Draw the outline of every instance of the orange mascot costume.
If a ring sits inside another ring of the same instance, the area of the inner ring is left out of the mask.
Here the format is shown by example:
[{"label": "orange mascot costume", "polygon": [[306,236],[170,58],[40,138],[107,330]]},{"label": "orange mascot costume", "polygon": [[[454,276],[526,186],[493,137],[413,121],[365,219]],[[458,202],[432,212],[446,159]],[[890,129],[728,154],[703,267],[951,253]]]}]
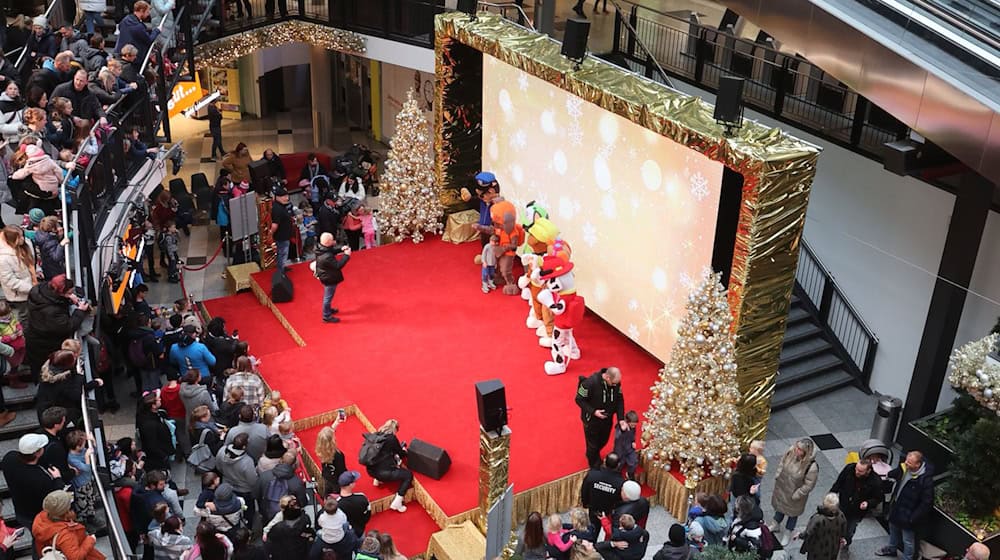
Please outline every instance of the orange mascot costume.
[{"label": "orange mascot costume", "polygon": [[497,270],[504,281],[503,294],[508,295],[519,295],[520,291],[513,272],[513,267],[517,248],[523,244],[525,240],[524,228],[517,221],[517,214],[515,206],[511,202],[504,200],[499,200],[494,202],[490,209],[491,216],[494,227],[494,232],[499,238],[499,244],[504,252],[498,257]]}]

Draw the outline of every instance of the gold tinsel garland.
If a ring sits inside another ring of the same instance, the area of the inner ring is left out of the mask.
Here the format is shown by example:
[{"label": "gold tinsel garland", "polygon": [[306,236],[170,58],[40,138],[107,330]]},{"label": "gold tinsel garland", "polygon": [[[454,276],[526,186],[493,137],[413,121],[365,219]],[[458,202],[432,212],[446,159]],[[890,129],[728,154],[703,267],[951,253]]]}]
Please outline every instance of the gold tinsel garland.
[{"label": "gold tinsel garland", "polygon": [[322,47],[326,49],[354,54],[362,54],[366,52],[366,41],[362,36],[354,32],[306,22],[293,20],[273,24],[198,45],[195,54],[197,68],[212,66],[226,66],[241,57],[261,49],[299,42]]},{"label": "gold tinsel garland", "polygon": [[968,343],[954,350],[950,358],[950,372],[948,380],[953,386],[966,392],[974,398],[985,407],[993,411],[1000,417],[1000,366],[987,361],[987,356],[995,347],[1000,334],[992,334],[982,339]]}]

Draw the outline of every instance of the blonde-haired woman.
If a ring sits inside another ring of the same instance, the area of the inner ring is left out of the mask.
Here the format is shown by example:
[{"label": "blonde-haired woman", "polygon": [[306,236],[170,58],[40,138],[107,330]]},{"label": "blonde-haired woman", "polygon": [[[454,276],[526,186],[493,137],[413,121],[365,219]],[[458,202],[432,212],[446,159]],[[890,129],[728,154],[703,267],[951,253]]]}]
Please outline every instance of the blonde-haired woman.
[{"label": "blonde-haired woman", "polygon": [[339,476],[347,471],[344,453],[338,448],[335,436],[336,429],[342,421],[338,416],[331,426],[324,427],[317,436],[316,448],[316,454],[321,463],[322,478],[324,482],[324,492],[327,495],[340,493],[339,480]]},{"label": "blonde-haired woman", "polygon": [[37,283],[34,250],[30,242],[25,237],[21,228],[14,226],[5,226],[0,235],[0,287],[3,293],[4,299],[8,301],[24,331],[28,331],[28,295],[33,286]]},{"label": "blonde-haired woman", "polygon": [[[374,439],[380,443],[380,448],[375,458],[366,467],[367,472],[373,479],[373,483],[377,486],[389,481],[400,481],[400,486],[389,508],[400,512],[405,512],[407,508],[403,503],[404,496],[412,485],[413,475],[411,471],[401,467],[401,461],[406,455],[406,449],[396,436],[400,425],[396,419],[389,419],[376,431],[379,436]],[[365,445],[369,445],[367,439]]]},{"label": "blonde-haired woman", "polygon": [[774,509],[774,524],[769,527],[773,533],[778,534],[782,532],[782,521],[787,517],[784,527],[788,530],[788,534],[780,536],[780,540],[783,546],[789,542],[790,535],[795,528],[799,516],[804,512],[809,495],[816,485],[818,474],[818,466],[815,460],[815,445],[811,439],[805,438],[799,440],[788,449],[782,458],[777,470],[772,497],[772,505]]}]

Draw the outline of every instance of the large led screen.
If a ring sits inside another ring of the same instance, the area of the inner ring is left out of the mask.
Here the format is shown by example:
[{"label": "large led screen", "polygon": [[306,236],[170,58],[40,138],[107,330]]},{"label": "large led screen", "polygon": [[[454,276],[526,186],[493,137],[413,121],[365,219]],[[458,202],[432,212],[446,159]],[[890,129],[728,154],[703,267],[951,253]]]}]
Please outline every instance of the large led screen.
[{"label": "large led screen", "polygon": [[484,54],[483,117],[483,169],[496,173],[502,195],[522,209],[532,199],[546,207],[565,240],[572,246],[578,292],[586,298],[587,306],[659,359],[667,361],[692,285],[711,262],[724,165],[489,56]]}]

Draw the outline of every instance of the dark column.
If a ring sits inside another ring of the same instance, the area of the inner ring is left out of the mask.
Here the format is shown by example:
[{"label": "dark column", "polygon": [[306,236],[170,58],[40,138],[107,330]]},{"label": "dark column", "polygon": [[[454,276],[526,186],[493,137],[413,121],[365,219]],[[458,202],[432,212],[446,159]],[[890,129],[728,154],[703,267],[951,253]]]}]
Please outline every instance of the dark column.
[{"label": "dark column", "polygon": [[959,185],[936,281],[929,308],[903,412],[903,423],[935,412],[946,373],[948,360],[953,348],[966,297],[966,291],[971,280],[992,199],[993,185],[983,177],[970,171],[963,176]]}]

